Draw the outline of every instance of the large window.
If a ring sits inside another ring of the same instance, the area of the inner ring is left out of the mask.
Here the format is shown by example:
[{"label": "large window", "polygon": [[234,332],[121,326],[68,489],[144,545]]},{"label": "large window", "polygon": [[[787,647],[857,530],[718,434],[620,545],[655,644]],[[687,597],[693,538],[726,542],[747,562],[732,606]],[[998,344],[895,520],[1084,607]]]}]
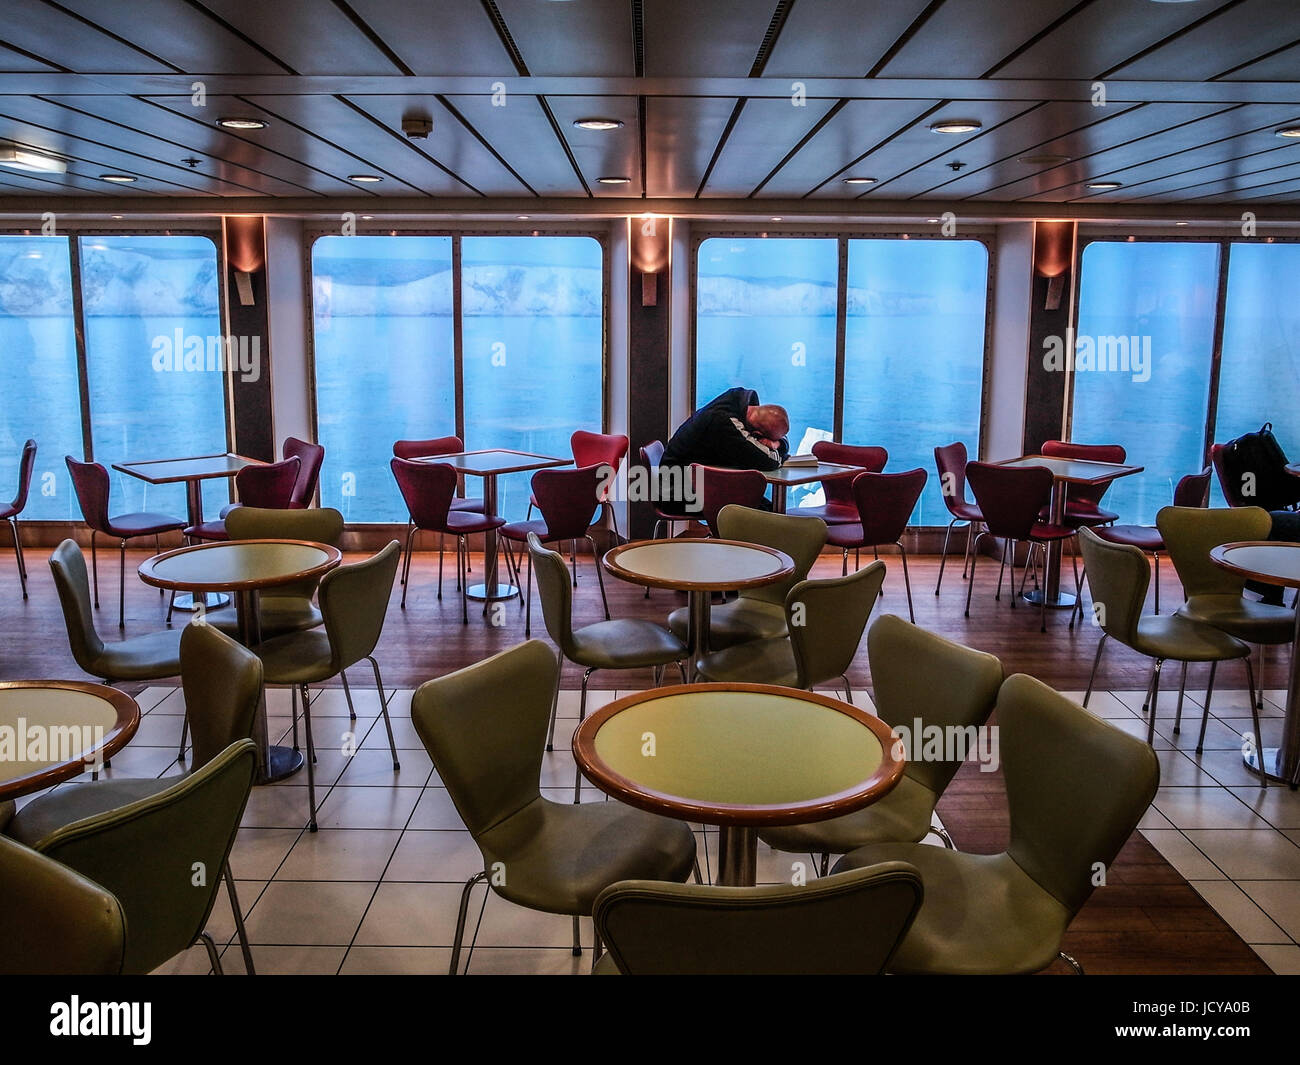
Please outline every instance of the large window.
[{"label": "large window", "polygon": [[1081,443],[1122,444],[1131,463],[1145,467],[1144,473],[1115,480],[1103,503],[1128,522],[1153,524],[1158,510],[1171,502],[1174,485],[1182,475],[1201,470],[1213,350],[1220,246],[1211,242],[1090,242],[1082,257],[1077,337],[1073,338],[1075,366],[1072,439]]},{"label": "large window", "polygon": [[849,241],[843,432],[844,441],[885,446],[889,453],[888,471],[924,468],[931,474],[911,521],[917,525],[943,525],[948,519],[934,465],[933,448],[960,439],[973,457],[978,455],[983,374],[988,258],[986,246],[974,240],[924,240],[868,239]]}]

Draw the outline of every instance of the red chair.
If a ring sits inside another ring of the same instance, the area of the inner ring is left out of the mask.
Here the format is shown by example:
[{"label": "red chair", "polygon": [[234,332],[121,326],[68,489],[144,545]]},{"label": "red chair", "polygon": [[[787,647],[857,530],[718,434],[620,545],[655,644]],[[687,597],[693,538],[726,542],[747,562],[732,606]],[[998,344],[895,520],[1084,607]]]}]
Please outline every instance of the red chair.
[{"label": "red chair", "polygon": [[843,552],[843,575],[847,576],[848,550],[855,550],[855,571],[858,566],[858,553],[862,548],[893,544],[899,548],[902,560],[910,620],[915,623],[906,553],[902,540],[914,509],[928,478],[927,472],[919,468],[911,471],[890,474],[871,472],[858,474],[852,481],[853,496],[859,517],[856,524],[828,526],[827,544],[841,548]]},{"label": "red chair", "polygon": [[983,523],[983,516],[978,505],[965,499],[966,479],[965,471],[969,455],[963,442],[957,441],[952,444],[933,449],[940,482],[941,494],[946,507],[952,516],[945,537],[935,595],[939,595],[947,554],[950,535],[955,523],[965,521],[968,533],[963,562],[963,579],[965,579],[971,550],[974,526]]},{"label": "red chair", "polygon": [[[621,537],[618,530],[616,512],[609,497],[617,474],[629,448],[629,439],[624,435],[595,433],[578,429],[571,436],[571,447],[575,467],[600,466],[607,468],[604,474],[605,487],[601,494],[602,520],[608,514],[616,539],[621,542]],[[530,497],[527,517],[531,519],[531,514],[537,503],[535,497]]]},{"label": "red chair", "polygon": [[[652,532],[652,539],[659,539],[661,530],[671,537],[673,525],[680,522],[692,523],[697,519],[694,515],[685,515],[679,511],[672,511],[661,508],[656,500],[651,500],[656,519]],[[651,484],[659,485],[659,470],[665,448],[661,441],[655,440],[639,449],[642,466],[647,470]],[[649,590],[647,586],[645,598],[649,598]]]},{"label": "red chair", "polygon": [[[397,440],[393,446],[394,458],[413,459],[458,454],[465,450],[463,442],[457,435],[423,440]],[[464,497],[464,475],[458,475],[457,493],[451,504],[451,510],[457,512],[485,513],[483,497]],[[414,523],[408,518],[407,536],[409,540]],[[470,560],[466,554],[465,565],[467,572],[471,569]],[[404,585],[406,577],[404,571],[402,579]],[[440,541],[440,553],[443,548]]]},{"label": "red chair", "polygon": [[1225,499],[1229,507],[1253,506],[1257,504],[1242,495],[1240,483],[1227,472],[1224,455],[1228,445],[1215,443],[1211,445],[1210,454],[1212,464]]},{"label": "red chair", "polygon": [[[978,534],[972,547],[970,580],[965,614],[968,618],[979,544],[985,536],[999,537],[1004,540],[996,599],[1000,601],[1000,592],[1009,550],[1013,565],[1012,586],[1012,609],[1017,605],[1014,583],[1014,555],[1017,542],[1024,541],[1032,545],[1046,546],[1049,542],[1066,540],[1075,535],[1074,527],[1053,525],[1039,521],[1039,513],[1050,498],[1054,479],[1050,470],[1041,466],[1011,467],[981,462],[969,462],[966,472],[976,502],[984,516],[985,530]],[[1044,593],[1041,605],[1040,628],[1045,633],[1046,598]],[[1074,562],[1076,596],[1080,587],[1076,556]]]},{"label": "red chair", "polygon": [[282,458],[298,457],[301,465],[292,492],[288,509],[305,509],[309,507],[315,495],[325,454],[324,446],[288,436],[282,444]]},{"label": "red chair", "polygon": [[410,515],[405,545],[405,558],[403,568],[401,609],[405,608],[414,533],[418,531],[439,532],[439,569],[438,598],[442,599],[443,535],[454,535],[457,541],[458,587],[462,593],[462,609],[463,623],[468,623],[466,578],[468,571],[467,535],[502,528],[505,519],[451,508],[459,476],[453,466],[394,457],[389,464]]},{"label": "red chair", "polygon": [[35,439],[27,439],[21,452],[17,494],[9,505],[0,504],[0,518],[9,522],[11,529],[22,591],[24,600],[28,598],[26,583],[27,575],[22,548],[18,518],[26,507],[37,449],[37,445]]},{"label": "red chair", "polygon": [[589,531],[601,503],[598,494],[602,473],[600,465],[573,469],[544,469],[534,474],[531,483],[532,494],[541,513],[541,519],[511,523],[501,527],[500,534],[506,542],[507,560],[513,567],[517,584],[520,577],[519,561],[510,550],[509,542],[519,543],[521,555],[528,555],[529,565],[525,598],[526,619],[525,636],[530,637],[532,564],[527,548],[527,536],[533,532],[543,544],[572,542],[573,585],[577,586],[576,541],[584,538],[590,545],[597,574],[606,620],[611,619],[603,582],[602,566],[595,542]]},{"label": "red chair", "polygon": [[[240,505],[268,509],[290,509],[290,504],[301,467],[300,459],[296,455],[277,463],[245,466],[235,475],[235,485]],[[229,540],[224,517],[186,527],[183,534],[192,540],[213,541]]]},{"label": "red chair", "polygon": [[753,470],[740,470],[692,464],[689,469],[699,507],[696,517],[707,524],[712,537],[719,537],[716,523],[718,514],[725,505],[736,505],[757,509],[764,509],[767,481],[761,472]]},{"label": "red chair", "polygon": [[[1110,486],[1108,482],[1097,486],[1069,485],[1065,506],[1065,524],[1076,527],[1085,525],[1091,527],[1113,523],[1120,517],[1117,513],[1100,507],[1100,500]],[[1091,445],[1070,443],[1057,440],[1049,440],[1042,445],[1041,452],[1043,456],[1122,464],[1126,458],[1126,450],[1120,445]],[[1050,510],[1039,516],[1045,521],[1050,520]]]},{"label": "red chair", "polygon": [[[826,502],[820,506],[796,508],[800,516],[820,517],[828,526],[855,524],[859,522],[859,515],[853,491],[854,475],[821,482]],[[859,467],[868,472],[881,472],[888,461],[888,451],[882,447],[849,445],[830,441],[819,441],[812,445],[812,453],[821,461]]]},{"label": "red chair", "polygon": [[110,483],[107,469],[99,463],[78,461],[69,455],[65,459],[84,519],[91,531],[91,548],[95,606],[99,606],[97,571],[96,536],[102,534],[120,540],[119,628],[124,628],[125,550],[127,540],[145,536],[155,536],[155,542],[160,534],[183,528],[186,522],[170,515],[154,512],[136,512],[109,516]]}]

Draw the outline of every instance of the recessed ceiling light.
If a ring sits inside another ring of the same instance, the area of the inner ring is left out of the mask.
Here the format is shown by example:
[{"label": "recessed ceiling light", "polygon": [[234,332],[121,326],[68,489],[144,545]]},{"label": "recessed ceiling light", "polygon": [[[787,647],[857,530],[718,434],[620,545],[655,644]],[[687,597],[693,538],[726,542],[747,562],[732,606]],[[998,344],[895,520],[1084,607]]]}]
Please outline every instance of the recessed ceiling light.
[{"label": "recessed ceiling light", "polygon": [[100,175],[100,179],[108,182],[117,183],[133,183],[137,181],[136,176],[124,174],[109,173]]},{"label": "recessed ceiling light", "polygon": [[224,128],[238,130],[254,130],[263,129],[268,126],[268,122],[260,119],[245,117],[232,116],[217,119],[216,124]]},{"label": "recessed ceiling light", "polygon": [[111,220],[123,220],[124,216],[119,214],[111,215]]},{"label": "recessed ceiling light", "polygon": [[1174,225],[1178,227],[1187,227],[1190,223],[1186,221],[1175,221]]},{"label": "recessed ceiling light", "polygon": [[1032,165],[1059,165],[1070,161],[1070,157],[1064,155],[1054,154],[1037,154],[1018,157],[1019,162]]},{"label": "recessed ceiling light", "polygon": [[8,168],[28,172],[53,173],[66,173],[68,164],[62,159],[13,146],[0,146],[0,164]]},{"label": "recessed ceiling light", "polygon": [[597,179],[598,183],[608,185],[617,185],[629,183],[631,179],[626,176],[602,176]]},{"label": "recessed ceiling light", "polygon": [[381,176],[369,174],[356,174],[348,176],[348,180],[357,183],[380,183],[383,179]]},{"label": "recessed ceiling light", "polygon": [[935,224],[939,223],[940,219],[932,217],[926,220],[930,224]]},{"label": "recessed ceiling light", "polygon": [[783,221],[783,216],[774,216],[770,218],[770,221],[775,222],[779,222]]},{"label": "recessed ceiling light", "polygon": [[943,134],[962,134],[976,131],[982,128],[982,123],[974,119],[951,119],[935,122],[929,127],[932,132]]},{"label": "recessed ceiling light", "polygon": [[1300,139],[1300,126],[1287,126],[1274,131],[1277,136],[1289,139]]},{"label": "recessed ceiling light", "polygon": [[851,185],[864,185],[876,183],[877,179],[870,177],[845,177],[842,182]]},{"label": "recessed ceiling light", "polygon": [[360,216],[362,220],[367,220],[365,221],[373,220],[374,216],[367,214]]},{"label": "recessed ceiling light", "polygon": [[526,215],[516,215],[517,220],[523,221],[530,220],[530,216]]},{"label": "recessed ceiling light", "polygon": [[591,131],[608,131],[622,128],[625,123],[621,120],[609,118],[591,117],[578,119],[572,123],[575,127]]},{"label": "recessed ceiling light", "polygon": [[1099,181],[1088,183],[1084,186],[1088,189],[1096,191],[1106,191],[1118,189],[1122,187],[1122,183],[1113,181]]}]

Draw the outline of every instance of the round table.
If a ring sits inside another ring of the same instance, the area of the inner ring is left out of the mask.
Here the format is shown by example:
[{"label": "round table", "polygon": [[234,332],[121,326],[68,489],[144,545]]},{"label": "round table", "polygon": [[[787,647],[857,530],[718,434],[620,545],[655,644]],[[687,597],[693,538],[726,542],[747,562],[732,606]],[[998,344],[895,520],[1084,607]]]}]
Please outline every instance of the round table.
[{"label": "round table", "polygon": [[[341,563],[342,554],[337,548],[320,543],[283,539],[254,539],[201,544],[169,551],[152,557],[138,567],[142,581],[161,588],[197,592],[228,591],[234,593],[240,643],[254,649],[260,641],[258,598],[260,590],[320,577]],[[258,783],[268,783],[285,778],[303,767],[303,754],[290,748],[269,745],[264,698],[259,708],[253,734],[259,748]]]},{"label": "round table", "polygon": [[136,732],[141,717],[136,700],[118,689],[93,683],[52,680],[19,680],[0,682],[0,802],[50,787],[79,775],[88,768],[96,768],[122,748]]},{"label": "round table", "polygon": [[902,775],[905,761],[888,724],[854,706],[820,694],[770,685],[731,683],[665,687],[634,694],[606,705],[580,725],[572,741],[575,758],[584,775],[607,794],[634,807],[678,819],[721,826],[718,884],[752,887],[756,877],[756,830],[760,827],[813,823],[863,808],[890,792]]},{"label": "round table", "polygon": [[[1262,737],[1256,737],[1252,749],[1242,755],[1248,768],[1269,778],[1287,783],[1294,791],[1300,783],[1300,635],[1300,618],[1298,618],[1292,649],[1282,744],[1280,748],[1262,748]],[[1283,587],[1300,588],[1300,544],[1277,541],[1247,541],[1230,543],[1212,548],[1210,560],[1233,573],[1261,582]]]},{"label": "round table", "polygon": [[710,609],[712,594],[773,584],[794,573],[794,560],[781,551],[758,544],[711,538],[676,538],[634,542],[613,548],[604,555],[603,564],[608,572],[623,580],[644,586],[689,592],[688,645],[691,651],[691,671],[693,676],[695,662],[709,651]]}]

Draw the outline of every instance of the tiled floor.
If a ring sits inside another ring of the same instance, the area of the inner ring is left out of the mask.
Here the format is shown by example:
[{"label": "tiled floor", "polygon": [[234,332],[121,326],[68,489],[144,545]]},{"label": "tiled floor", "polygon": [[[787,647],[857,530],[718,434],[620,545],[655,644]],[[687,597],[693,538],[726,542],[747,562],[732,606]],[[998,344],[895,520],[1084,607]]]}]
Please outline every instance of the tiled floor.
[{"label": "tiled floor", "polygon": [[[402,768],[393,771],[376,692],[353,689],[359,718],[350,723],[341,689],[323,689],[312,700],[320,832],[308,833],[306,773],[253,791],[231,859],[258,969],[266,973],[439,973],[447,970],[461,884],[482,866],[478,855],[409,720],[410,691],[390,692],[390,710]],[[1251,727],[1245,692],[1216,692],[1203,755],[1194,752],[1203,692],[1190,693],[1180,734],[1174,735],[1174,698],[1162,695],[1155,744],[1162,767],[1162,787],[1141,826],[1144,835],[1277,973],[1300,973],[1300,795],[1278,785],[1264,791],[1240,763],[1241,734]],[[534,913],[490,896],[480,914],[481,889],[476,889],[467,938],[476,936],[470,972],[582,973],[590,966],[590,953],[572,957],[570,918]],[[137,737],[114,758],[110,775],[136,776],[172,773],[182,720],[179,690],[149,687],[138,698],[144,716]],[[568,745],[577,716],[577,692],[561,692],[555,752],[544,756],[544,793],[559,801],[571,800],[575,769]],[[1140,692],[1094,693],[1091,709],[1117,726],[1145,738]],[[222,892],[209,924],[228,972],[244,971],[229,907]],[[759,881],[789,881],[797,856],[779,854],[759,844]],[[268,692],[273,735],[286,735],[290,727],[288,690]],[[1266,743],[1278,742],[1283,692],[1268,692],[1262,725]],[[207,973],[205,952],[196,947],[159,970],[176,973]],[[709,871],[717,853],[717,831],[696,826],[702,864]],[[616,697],[616,692],[592,692],[589,710]],[[584,782],[583,801],[603,801],[604,796]],[[583,943],[591,946],[591,921],[582,920]],[[869,707],[866,692],[854,696]]]}]

